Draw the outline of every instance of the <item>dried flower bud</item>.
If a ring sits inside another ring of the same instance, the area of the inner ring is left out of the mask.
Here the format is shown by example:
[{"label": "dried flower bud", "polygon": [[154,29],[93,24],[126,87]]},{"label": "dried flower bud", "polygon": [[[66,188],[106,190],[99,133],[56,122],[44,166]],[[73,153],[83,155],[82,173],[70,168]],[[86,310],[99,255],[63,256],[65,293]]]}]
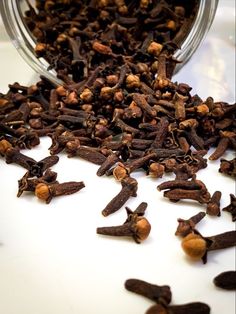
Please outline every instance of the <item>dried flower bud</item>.
[{"label": "dried flower bud", "polygon": [[66,34],[60,33],[62,34],[59,34],[56,40],[56,43],[60,45],[66,43],[68,39],[68,36]]},{"label": "dried flower bud", "polygon": [[69,36],[74,37],[78,35],[79,33],[79,29],[76,27],[71,27],[68,32]]},{"label": "dried flower bud", "polygon": [[4,156],[6,152],[9,148],[13,148],[12,147],[11,143],[4,139],[3,138],[0,142],[0,155]]},{"label": "dried flower bud", "polygon": [[102,8],[105,7],[107,7],[108,6],[110,1],[108,0],[99,0],[98,2],[98,6]]},{"label": "dried flower bud", "polygon": [[205,104],[200,104],[202,105],[198,105],[196,109],[196,111],[199,117],[200,116],[204,116],[208,114],[209,113],[209,109],[207,105]]},{"label": "dried flower bud", "polygon": [[65,103],[71,105],[77,105],[78,103],[78,97],[76,92],[74,91],[73,91],[69,93],[66,98]]},{"label": "dried flower bud", "polygon": [[35,129],[39,129],[43,128],[43,123],[41,118],[35,118],[33,119],[29,119],[29,124],[31,128]]},{"label": "dried flower bud", "polygon": [[81,109],[85,111],[86,112],[91,112],[93,107],[91,104],[83,104],[81,107]]},{"label": "dried flower bud", "polygon": [[181,244],[184,251],[189,257],[196,259],[200,259],[205,255],[207,248],[207,244],[205,240],[199,235],[197,234],[191,233],[184,237]]},{"label": "dried flower bud", "polygon": [[65,87],[61,85],[62,86],[58,86],[56,89],[57,94],[62,97],[65,97],[67,95],[67,91]]},{"label": "dried flower bud", "polygon": [[38,183],[35,189],[35,195],[40,199],[45,201],[49,199],[50,197],[50,190],[48,185],[43,183],[39,183],[39,185]]},{"label": "dried flower bud", "polygon": [[91,103],[93,99],[93,94],[91,90],[87,88],[86,87],[80,95],[80,98],[86,103]]},{"label": "dried flower bud", "polygon": [[157,178],[161,178],[163,176],[165,169],[165,167],[161,164],[157,162],[154,162],[149,165],[149,169],[148,174],[153,177]]},{"label": "dried flower bud", "polygon": [[101,54],[108,55],[112,53],[112,49],[108,46],[102,44],[96,41],[95,41],[92,46],[93,50],[94,50],[99,53]]},{"label": "dried flower bud", "polygon": [[2,107],[6,105],[9,101],[9,100],[2,98],[0,98],[0,107]]},{"label": "dried flower bud", "polygon": [[196,128],[198,125],[198,121],[195,119],[188,119],[183,121],[182,120],[179,124],[179,127],[182,131],[182,129],[191,128]]},{"label": "dried flower bud", "polygon": [[54,1],[48,0],[47,0],[44,5],[44,9],[45,11],[49,11],[54,7],[55,3]]},{"label": "dried flower bud", "polygon": [[161,77],[157,77],[157,78],[154,83],[154,88],[157,89],[163,89],[167,87],[171,84],[171,81],[169,79]]},{"label": "dried flower bud", "polygon": [[115,102],[119,102],[119,103],[123,101],[124,99],[124,95],[122,91],[118,91],[114,93],[114,97],[113,98]]},{"label": "dried flower bud", "polygon": [[114,91],[113,90],[111,87],[103,87],[102,89],[101,87],[100,96],[101,98],[105,100],[108,100],[112,98],[113,96]]},{"label": "dried flower bud", "polygon": [[139,62],[141,63],[137,63],[137,67],[139,71],[139,73],[149,72],[149,68],[147,64],[143,63]]},{"label": "dried flower bud", "polygon": [[171,30],[174,31],[176,30],[176,25],[175,21],[171,20],[170,20],[166,23],[166,27]]},{"label": "dried flower bud", "polygon": [[129,74],[126,79],[126,87],[129,88],[139,88],[140,86],[140,79],[138,75]]},{"label": "dried flower bud", "polygon": [[150,3],[150,0],[140,0],[140,8],[143,9],[147,9]]},{"label": "dried flower bud", "polygon": [[156,72],[158,71],[158,61],[157,60],[153,62],[151,66],[151,71],[155,73]]},{"label": "dried flower bud", "polygon": [[113,86],[117,84],[118,80],[118,76],[116,75],[108,75],[106,78],[107,84],[111,86]]},{"label": "dried flower bud", "polygon": [[151,230],[151,226],[148,220],[144,217],[138,217],[136,221],[136,225],[135,228],[136,230],[135,235],[138,241],[144,241],[149,235]]},{"label": "dried flower bud", "polygon": [[114,168],[113,173],[114,178],[118,181],[122,181],[121,180],[128,176],[128,172],[124,165],[121,163],[120,163]]},{"label": "dried flower bud", "polygon": [[37,43],[34,50],[35,50],[36,55],[39,57],[45,56],[44,55],[47,49],[47,44],[43,43]]},{"label": "dried flower bud", "polygon": [[182,6],[175,6],[174,10],[175,14],[181,17],[184,17],[185,15],[185,8]]},{"label": "dried flower bud", "polygon": [[157,57],[158,56],[159,56],[163,48],[163,45],[162,45],[158,43],[153,41],[148,47],[147,50],[148,53],[153,55]]}]

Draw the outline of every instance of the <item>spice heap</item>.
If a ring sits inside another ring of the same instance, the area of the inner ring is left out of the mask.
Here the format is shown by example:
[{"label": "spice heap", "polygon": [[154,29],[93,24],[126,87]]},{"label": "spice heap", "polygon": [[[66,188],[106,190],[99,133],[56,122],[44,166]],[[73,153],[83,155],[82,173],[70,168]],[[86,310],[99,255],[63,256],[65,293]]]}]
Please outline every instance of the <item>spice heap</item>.
[{"label": "spice heap", "polygon": [[[206,213],[202,212],[186,220],[180,218],[176,234],[184,237],[182,244],[184,251],[206,262],[207,251],[235,245],[235,232],[231,231],[214,237],[202,237],[194,226],[206,215],[221,216],[220,206],[221,192],[217,191],[211,196],[204,183],[197,178],[197,172],[207,167],[206,153],[214,146],[214,152],[210,155],[209,160],[221,159],[219,172],[232,177],[236,176],[236,159],[228,160],[221,158],[228,149],[236,150],[236,104],[231,105],[224,102],[215,102],[211,96],[204,100],[197,95],[192,95],[190,85],[183,83],[173,82],[171,78],[177,62],[172,56],[185,37],[197,11],[198,1],[134,1],[104,0],[96,1],[63,0],[59,1],[36,1],[37,12],[30,4],[25,19],[27,25],[37,40],[35,51],[38,56],[46,59],[64,84],[58,86],[44,77],[36,84],[31,86],[23,86],[18,83],[10,84],[8,93],[0,95],[0,153],[7,163],[17,163],[28,171],[18,182],[19,187],[18,198],[25,191],[33,192],[40,199],[49,203],[53,197],[77,192],[84,187],[84,182],[70,182],[60,183],[56,181],[57,174],[49,168],[58,162],[58,154],[64,152],[71,158],[79,157],[99,166],[97,176],[112,176],[121,183],[121,190],[107,205],[101,212],[105,217],[119,210],[132,197],[138,194],[138,182],[132,175],[138,170],[142,170],[148,177],[161,178],[167,173],[173,173],[176,178],[158,185],[158,191],[164,190],[164,196],[174,203],[184,199],[194,200],[205,207]],[[98,228],[96,233],[117,236],[131,236],[138,244],[148,237],[151,227],[144,215],[147,205],[144,201],[134,212],[126,207],[128,217],[124,224],[119,226]],[[41,136],[48,136],[53,140],[49,150],[51,155],[37,162],[20,151],[30,149],[39,144]],[[146,313],[183,313],[199,313],[198,306],[203,306],[203,313],[209,313],[209,308],[203,303],[194,304],[189,306],[155,306]],[[235,196],[231,194],[231,203],[222,210],[230,212],[235,221]],[[201,245],[201,252],[196,252],[196,243]]]},{"label": "spice heap", "polygon": [[[79,1],[81,0],[51,1],[41,0],[36,2],[37,13],[30,4],[30,8],[26,13],[25,22],[37,41],[35,51],[38,57],[42,57],[48,61],[51,68],[55,69],[60,79],[67,80],[66,76],[70,75],[75,82],[86,81],[80,84],[85,85],[92,72],[99,67],[99,72],[103,71],[109,74],[115,74],[120,71],[120,65],[128,63],[135,71],[138,62],[145,62],[144,68],[153,68],[152,72],[142,75],[147,76],[146,80],[152,81],[156,72],[156,58],[161,52],[165,52],[170,58],[173,53],[181,44],[187,35],[196,16],[199,4],[197,0],[185,1],[140,1],[106,0]],[[168,63],[168,76],[170,77],[173,71],[173,65]]]}]

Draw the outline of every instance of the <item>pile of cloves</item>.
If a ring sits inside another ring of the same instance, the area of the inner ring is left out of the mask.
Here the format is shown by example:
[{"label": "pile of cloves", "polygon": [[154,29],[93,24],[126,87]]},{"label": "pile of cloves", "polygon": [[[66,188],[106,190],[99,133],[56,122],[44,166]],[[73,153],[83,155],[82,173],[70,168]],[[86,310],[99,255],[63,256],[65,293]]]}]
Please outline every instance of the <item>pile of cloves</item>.
[{"label": "pile of cloves", "polygon": [[[205,207],[205,211],[186,219],[179,218],[176,234],[183,237],[182,247],[186,253],[193,257],[201,258],[205,264],[208,251],[235,245],[235,232],[231,231],[213,237],[204,237],[195,229],[195,225],[207,215],[221,216],[220,200],[222,195],[220,191],[215,191],[212,196],[203,182],[197,178],[197,172],[207,167],[207,153],[213,148],[208,160],[220,160],[220,173],[234,178],[236,174],[236,161],[223,159],[225,151],[236,149],[236,105],[218,101],[210,97],[204,100],[197,95],[192,95],[190,86],[185,83],[173,82],[171,79],[178,61],[172,55],[179,48],[197,13],[198,1],[141,1],[98,0],[86,1],[74,0],[64,1],[36,1],[36,11],[27,1],[29,8],[25,16],[25,21],[37,42],[35,49],[36,55],[46,59],[64,83],[58,86],[43,76],[37,84],[29,86],[23,86],[18,83],[10,84],[7,94],[0,93],[0,154],[5,160],[7,164],[16,163],[28,171],[18,182],[18,198],[24,192],[28,191],[47,203],[55,196],[75,193],[84,187],[84,182],[72,182],[58,183],[57,173],[49,169],[60,160],[57,155],[64,153],[70,158],[81,158],[98,165],[97,176],[112,176],[121,184],[121,191],[102,209],[102,215],[106,217],[123,207],[131,197],[138,196],[138,182],[135,178],[135,172],[141,170],[144,174],[157,180],[171,173],[175,175],[175,179],[166,181],[158,185],[157,189],[164,192],[164,196],[174,203],[184,199],[192,200]],[[135,242],[140,243],[149,236],[151,225],[144,215],[148,203],[143,202],[133,211],[126,207],[127,219],[122,225],[96,228],[98,234],[132,237]],[[194,303],[181,306],[168,305],[172,296],[169,296],[168,302],[155,305],[146,313],[209,313],[209,307],[201,303]],[[40,144],[40,138],[44,136],[49,136],[52,142],[49,148],[50,155],[42,160],[36,161],[24,154],[21,150],[30,149]],[[235,196],[231,193],[229,205],[221,210],[231,213],[233,222],[236,216],[236,205]],[[151,289],[152,299],[160,297],[155,296],[156,288],[144,287],[138,293],[144,295]]]}]

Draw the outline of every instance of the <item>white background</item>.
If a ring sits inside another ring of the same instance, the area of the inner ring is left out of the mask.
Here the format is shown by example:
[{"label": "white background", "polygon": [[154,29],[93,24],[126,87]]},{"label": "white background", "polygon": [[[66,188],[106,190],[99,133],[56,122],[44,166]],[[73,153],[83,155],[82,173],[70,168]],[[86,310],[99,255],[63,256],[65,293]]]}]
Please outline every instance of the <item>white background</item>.
[{"label": "white background", "polygon": [[[186,219],[205,208],[195,203],[185,201],[174,204],[163,198],[161,192],[156,191],[156,186],[166,179],[151,179],[140,172],[135,175],[139,182],[138,196],[129,200],[126,205],[133,209],[142,201],[148,202],[147,216],[152,226],[150,237],[143,243],[138,245],[131,240],[96,235],[96,227],[122,224],[126,217],[124,208],[106,218],[101,215],[101,211],[110,200],[120,189],[120,184],[109,178],[96,176],[97,166],[88,163],[77,158],[69,159],[60,153],[60,162],[52,169],[58,172],[59,181],[83,180],[86,187],[78,193],[70,196],[53,199],[50,205],[46,205],[30,195],[23,194],[21,198],[17,198],[17,181],[26,171],[17,165],[6,165],[2,157],[0,161],[0,314],[121,314],[143,314],[153,302],[124,290],[124,281],[129,278],[137,278],[161,285],[170,285],[172,292],[172,304],[179,304],[194,301],[201,301],[210,305],[212,314],[235,314],[235,293],[217,289],[211,281],[219,272],[235,269],[235,248],[208,253],[208,264],[190,261],[184,254],[180,245],[180,239],[174,235],[178,217]],[[225,1],[221,0],[211,29],[204,42],[186,66],[175,76],[175,80],[193,85],[193,91],[204,99],[208,96],[231,103],[235,102],[235,14],[234,1]],[[21,58],[9,41],[2,25],[0,24],[0,92],[6,92],[8,84],[17,81],[23,84],[31,84],[37,81],[38,77]],[[208,168],[199,172],[198,177],[204,181],[212,194],[217,189],[222,191],[222,207],[229,204],[229,193],[235,193],[235,184],[233,180],[218,173],[219,162],[208,162]],[[203,235],[208,236],[235,229],[230,214],[223,212],[221,217],[207,217],[196,227]],[[38,148],[25,153],[38,160],[47,156],[51,140],[44,138]],[[233,153],[227,153],[224,157],[233,159]]]}]

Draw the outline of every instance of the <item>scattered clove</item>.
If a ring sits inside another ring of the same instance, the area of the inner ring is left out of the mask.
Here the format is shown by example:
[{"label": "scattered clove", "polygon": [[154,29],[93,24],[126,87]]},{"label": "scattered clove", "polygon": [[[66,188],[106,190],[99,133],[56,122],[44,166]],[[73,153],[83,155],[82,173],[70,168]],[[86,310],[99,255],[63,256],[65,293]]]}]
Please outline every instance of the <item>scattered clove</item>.
[{"label": "scattered clove", "polygon": [[48,204],[50,203],[53,197],[55,197],[63,195],[69,195],[77,192],[84,188],[85,186],[83,182],[66,182],[64,183],[38,183],[35,188],[35,194],[39,199],[45,201],[47,205]]},{"label": "scattered clove", "polygon": [[227,290],[236,290],[236,271],[226,271],[217,275],[213,280],[214,284],[218,287]]},{"label": "scattered clove", "polygon": [[206,237],[202,236],[195,228],[194,232],[189,234],[185,237],[183,239],[181,244],[184,251],[188,256],[197,260],[201,258],[204,264],[207,262],[207,254],[209,251],[228,248],[236,245],[236,231],[230,231],[226,232],[216,235],[208,237]]},{"label": "scattered clove", "polygon": [[172,294],[169,286],[166,285],[162,286],[155,285],[142,280],[136,279],[129,279],[125,281],[125,287],[127,290],[143,296],[146,297],[155,302],[167,305],[171,302]]},{"label": "scattered clove", "polygon": [[206,215],[207,214],[203,212],[199,212],[199,213],[193,216],[186,220],[182,219],[183,218],[178,218],[178,225],[175,235],[178,236],[184,237],[193,232],[197,223],[201,221]]},{"label": "scattered clove", "polygon": [[125,177],[125,178],[121,180],[122,189],[121,190],[106,206],[102,211],[103,216],[107,216],[115,212],[121,208],[127,201],[131,196],[135,198],[137,194],[136,194],[138,186],[136,179],[129,177]]},{"label": "scattered clove", "polygon": [[97,233],[100,234],[114,236],[123,236],[132,237],[136,243],[140,243],[145,240],[146,240],[149,235],[151,228],[151,226],[148,220],[144,217],[143,216],[147,206],[147,203],[141,203],[133,213],[127,206],[126,209],[128,218],[127,219],[123,225],[107,227],[101,227],[97,228]]}]

